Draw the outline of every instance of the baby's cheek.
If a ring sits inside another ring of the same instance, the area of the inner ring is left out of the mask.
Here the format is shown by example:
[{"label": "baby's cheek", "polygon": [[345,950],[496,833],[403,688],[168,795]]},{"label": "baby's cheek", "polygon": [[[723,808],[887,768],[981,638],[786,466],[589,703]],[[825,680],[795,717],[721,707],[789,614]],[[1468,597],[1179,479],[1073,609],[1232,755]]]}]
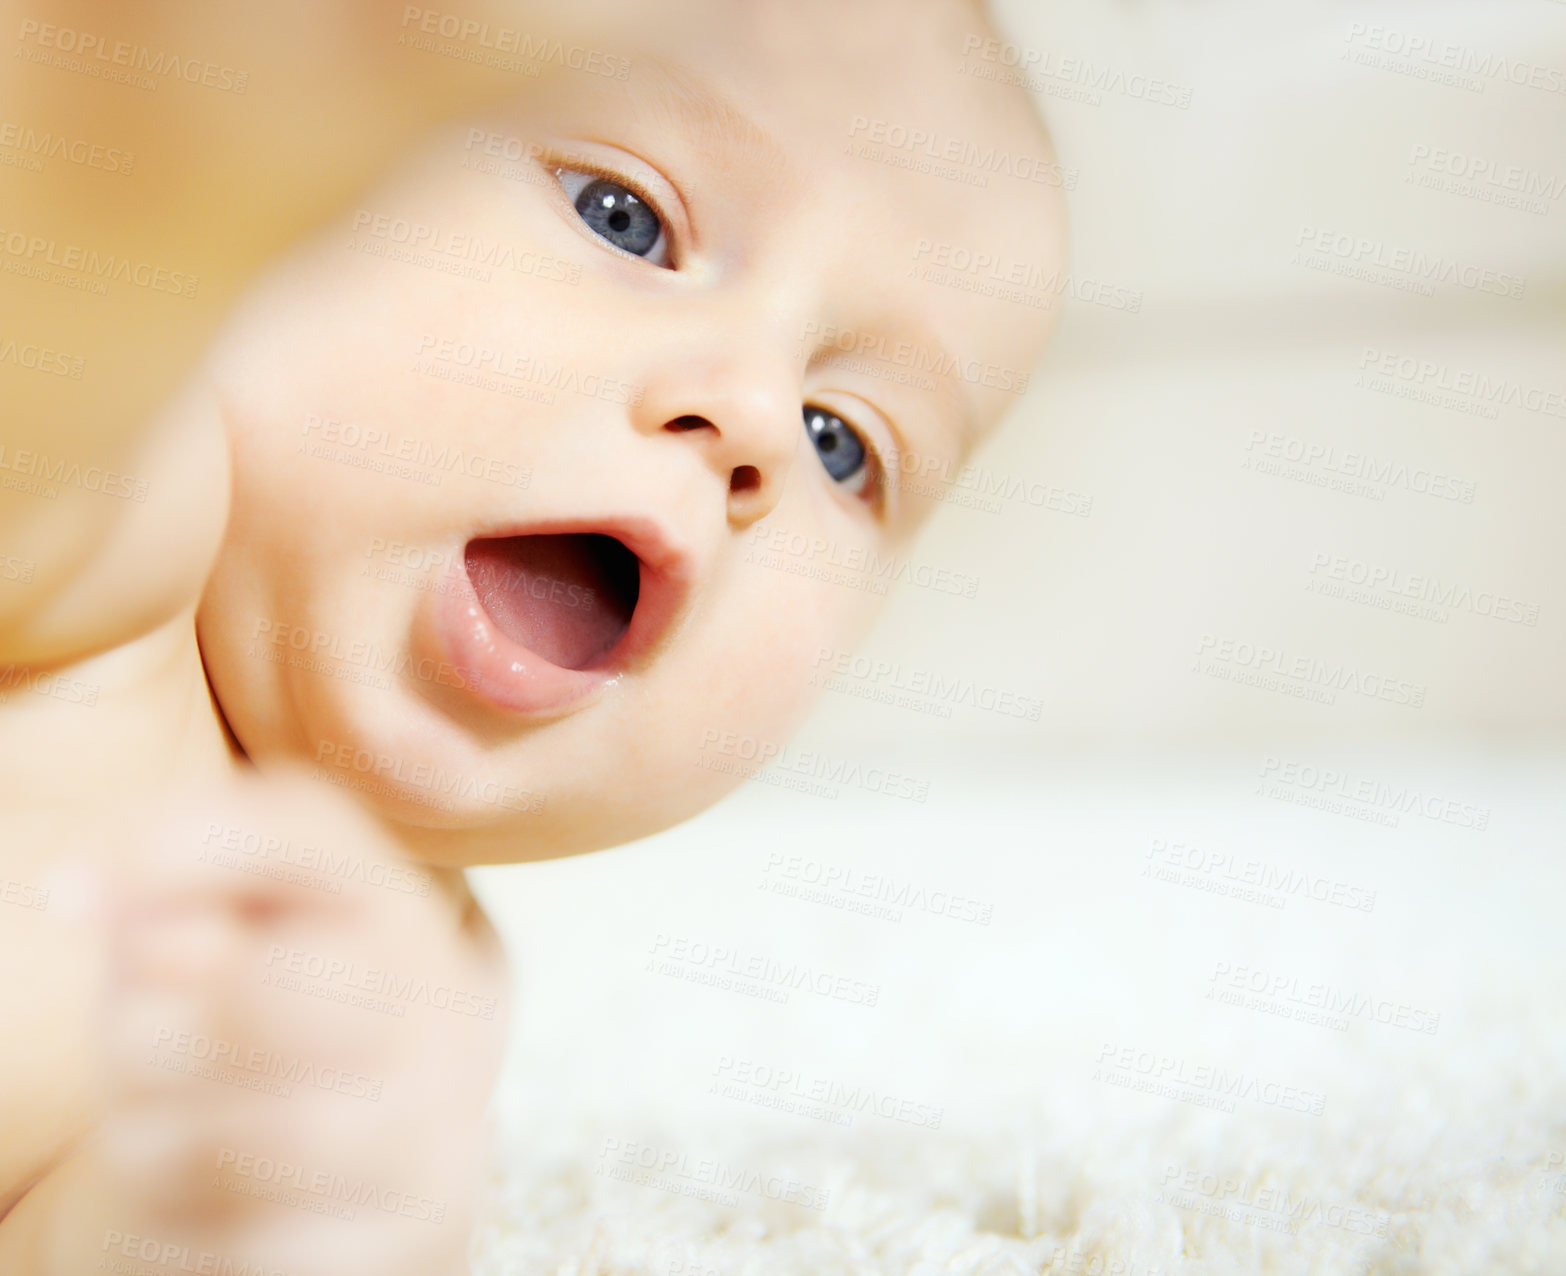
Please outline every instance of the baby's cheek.
[{"label": "baby's cheek", "polygon": [[832,653],[842,648],[871,599],[833,583],[749,564],[726,580],[724,589],[686,630],[677,657],[654,674],[638,698],[635,717],[625,723],[627,741],[637,746],[618,775],[623,790],[626,774],[643,767],[648,780],[637,801],[672,801],[668,820],[686,818],[783,757],[824,688]]},{"label": "baby's cheek", "polygon": [[751,676],[777,698],[776,712],[783,718],[802,718],[820,693],[819,672],[858,641],[874,616],[884,596],[880,582],[834,548],[829,551],[791,555],[785,550],[774,550],[745,564],[749,575],[738,607],[743,635],[734,646],[745,653],[737,663],[750,666]]}]

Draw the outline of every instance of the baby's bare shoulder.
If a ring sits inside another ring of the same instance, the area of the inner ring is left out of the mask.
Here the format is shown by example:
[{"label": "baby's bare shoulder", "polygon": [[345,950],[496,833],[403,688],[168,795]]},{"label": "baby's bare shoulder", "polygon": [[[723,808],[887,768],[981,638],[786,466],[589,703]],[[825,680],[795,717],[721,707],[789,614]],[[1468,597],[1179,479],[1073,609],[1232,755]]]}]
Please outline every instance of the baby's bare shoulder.
[{"label": "baby's bare shoulder", "polygon": [[0,438],[0,619],[0,666],[60,667],[108,651],[154,630],[198,599],[221,542],[229,504],[228,448],[215,397],[202,379],[188,385],[152,421],[136,447],[121,460],[52,456],[37,442],[25,448]]}]

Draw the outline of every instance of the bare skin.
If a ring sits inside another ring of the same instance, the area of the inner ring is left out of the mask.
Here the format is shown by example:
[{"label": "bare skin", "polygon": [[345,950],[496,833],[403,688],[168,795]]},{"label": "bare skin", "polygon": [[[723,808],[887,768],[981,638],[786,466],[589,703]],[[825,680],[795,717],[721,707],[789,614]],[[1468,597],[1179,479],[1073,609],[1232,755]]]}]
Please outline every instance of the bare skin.
[{"label": "bare skin", "polygon": [[[12,448],[47,452],[91,466],[174,479],[212,471],[213,447],[199,444],[184,468],[165,453],[198,442],[154,424],[257,269],[323,221],[431,126],[514,94],[518,76],[410,48],[399,7],[366,0],[208,3],[174,0],[149,8],[101,0],[0,0],[0,120],[71,145],[37,171],[0,162],[0,204],[5,232],[54,243],[57,260],[71,247],[194,277],[193,295],[122,283],[104,296],[41,282],[19,270],[0,270],[0,315],[6,316],[5,336],[80,359],[81,377],[43,375],[12,362],[0,362],[0,435]],[[0,545],[36,565],[31,589],[0,598],[0,646],[6,658],[45,661],[81,657],[138,636],[183,609],[202,585],[212,529],[221,525],[220,488],[175,500],[117,501],[69,487],[51,502],[0,489]],[[141,89],[33,60],[74,58],[113,73],[144,56],[156,66],[156,89]],[[51,255],[28,244],[3,256],[7,267],[38,266]],[[529,11],[527,29],[543,36],[557,26],[548,5]],[[464,16],[497,18],[515,7],[472,0]],[[102,44],[82,52],[83,37]]]},{"label": "bare skin", "polygon": [[[164,399],[177,362],[149,367],[141,403],[163,402],[140,428],[104,432],[101,453],[147,484],[145,502],[77,493],[58,506],[8,492],[6,550],[34,564],[31,582],[0,585],[0,663],[26,673],[0,700],[0,758],[10,819],[0,877],[39,891],[62,862],[97,864],[111,902],[107,916],[0,905],[0,970],[0,1015],[29,1045],[0,1061],[0,1269],[75,1274],[135,1236],[227,1255],[256,1254],[289,1271],[458,1272],[483,1102],[499,1056],[504,999],[498,947],[462,883],[460,865],[553,857],[620,843],[688,818],[739,782],[707,762],[731,737],[782,742],[809,709],[811,665],[823,648],[851,649],[882,600],[862,577],[796,571],[789,545],[830,544],[839,559],[903,562],[939,497],[898,484],[909,456],[949,477],[1010,405],[1054,318],[925,280],[921,244],[953,244],[1007,261],[1058,263],[1064,229],[1048,140],[1019,99],[951,73],[966,35],[985,29],[968,5],[933,2],[915,31],[890,0],[857,12],[830,3],[661,9],[656,32],[618,31],[626,78],[564,69],[441,134],[250,290],[198,369]],[[442,653],[432,577],[367,575],[364,560],[396,544],[449,567],[473,540],[530,520],[633,515],[655,526],[689,579],[659,639],[587,697],[544,713],[518,712],[422,672]],[[305,956],[329,950],[358,970],[407,968],[495,1003],[494,1017],[379,1018],[344,1038],[315,992],[261,983],[281,951]],[[249,1040],[385,1083],[386,1107],[349,1094],[269,1096],[138,1058],[184,1033]],[[450,1205],[446,1225],[383,1211],[348,1221],[269,1202],[213,1174],[251,1157],[380,1178],[380,1188]],[[429,880],[428,893],[286,884],[239,871],[246,834],[268,830]],[[464,344],[513,351],[636,393],[498,394],[444,374]],[[390,439],[455,441],[482,465],[418,484],[368,467],[350,444],[321,448],[329,421],[377,425]],[[667,258],[607,243],[573,208],[569,174],[620,180],[657,208]],[[478,275],[401,261],[388,250],[400,223],[463,236],[512,245],[532,265]],[[895,131],[914,128],[1024,156],[1035,176],[954,180],[911,166]],[[840,415],[870,458],[843,481],[801,425],[802,404]],[[342,675],[343,649],[409,654],[381,684]],[[41,390],[31,428],[5,422],[13,447],[39,446],[50,404]],[[466,164],[493,139],[525,157],[506,172]],[[253,255],[309,219],[296,206],[250,239]],[[293,661],[277,633],[304,634],[327,662]],[[466,781],[439,803],[419,778],[434,772]],[[464,1048],[426,1051],[433,1024]],[[526,485],[497,477],[509,461],[528,467]],[[109,971],[119,980],[111,1015],[100,1008]],[[217,862],[228,829],[240,848]]]},{"label": "bare skin", "polygon": [[[48,939],[60,945],[61,977],[42,981],[81,1015],[74,1037],[61,1034],[60,1013],[39,1020],[44,1040],[56,1045],[55,1076],[30,1078],[42,1103],[70,1102],[70,1121],[56,1109],[30,1125],[42,1145],[66,1132],[70,1140],[10,1214],[0,1234],[7,1271],[82,1272],[108,1261],[130,1271],[175,1271],[201,1253],[295,1275],[349,1271],[462,1272],[483,1159],[483,1111],[502,1047],[507,1005],[503,959],[489,926],[455,879],[411,866],[349,803],[302,778],[277,773],[172,789],[160,811],[144,809],[102,830],[116,848],[99,909],[57,916]],[[257,869],[309,861],[314,847],[331,849],[337,869],[297,868],[274,878]],[[66,965],[72,941],[88,960]]]}]

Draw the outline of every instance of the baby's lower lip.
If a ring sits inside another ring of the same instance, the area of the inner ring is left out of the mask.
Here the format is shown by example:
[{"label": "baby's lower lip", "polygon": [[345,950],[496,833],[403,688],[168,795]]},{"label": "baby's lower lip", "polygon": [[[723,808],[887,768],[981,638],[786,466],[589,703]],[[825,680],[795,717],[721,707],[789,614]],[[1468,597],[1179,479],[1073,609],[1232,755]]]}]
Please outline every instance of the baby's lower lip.
[{"label": "baby's lower lip", "polygon": [[612,679],[613,672],[606,668],[569,669],[556,664],[506,634],[485,608],[465,566],[453,575],[453,588],[439,596],[439,628],[452,663],[457,667],[456,681],[468,692],[488,704],[511,713],[533,716],[553,716],[584,704]]}]

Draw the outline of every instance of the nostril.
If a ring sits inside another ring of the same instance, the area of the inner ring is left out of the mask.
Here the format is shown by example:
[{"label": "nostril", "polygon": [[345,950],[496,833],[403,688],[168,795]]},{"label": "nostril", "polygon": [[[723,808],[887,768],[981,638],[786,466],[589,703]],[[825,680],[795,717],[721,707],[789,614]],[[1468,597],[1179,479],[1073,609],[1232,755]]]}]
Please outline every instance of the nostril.
[{"label": "nostril", "polygon": [[762,479],[759,471],[755,466],[743,465],[734,469],[731,475],[730,488],[731,493],[744,493],[756,490],[761,486]]},{"label": "nostril", "polygon": [[666,424],[665,428],[677,432],[682,432],[711,426],[711,422],[699,415],[686,415],[674,419]]}]

